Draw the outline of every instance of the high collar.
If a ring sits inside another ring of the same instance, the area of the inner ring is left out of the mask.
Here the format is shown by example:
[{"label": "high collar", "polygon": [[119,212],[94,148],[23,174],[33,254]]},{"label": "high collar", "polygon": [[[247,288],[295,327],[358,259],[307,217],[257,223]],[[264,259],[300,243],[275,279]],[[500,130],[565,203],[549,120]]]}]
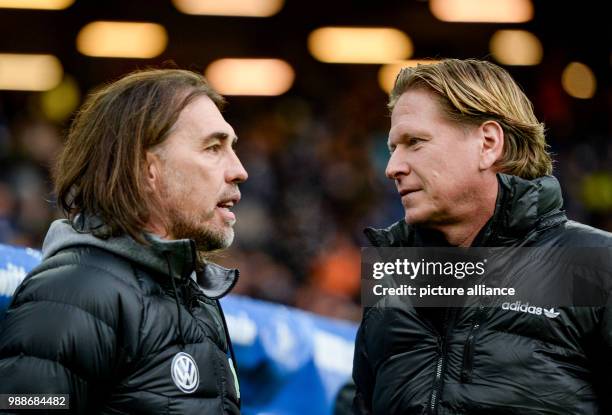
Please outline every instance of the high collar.
[{"label": "high collar", "polygon": [[[546,176],[531,180],[522,179],[516,176],[498,173],[497,177],[499,190],[493,215],[477,236],[473,246],[513,246],[519,243],[525,243],[539,232],[545,229],[563,222],[566,218],[562,210],[563,202],[559,183],[554,176]],[[440,232],[422,227],[407,224],[404,219],[384,229],[367,228],[364,232],[374,246],[388,247],[411,246],[450,246]]]},{"label": "high collar", "polygon": [[149,245],[140,244],[128,235],[112,236],[105,239],[95,236],[91,232],[95,229],[100,230],[104,225],[97,217],[91,217],[77,216],[73,222],[66,220],[57,220],[52,223],[43,243],[43,260],[64,249],[76,246],[92,246],[106,250],[136,263],[152,271],[156,274],[169,275],[179,280],[189,278],[197,280],[204,294],[210,298],[219,298],[223,296],[233,288],[239,275],[237,270],[224,268],[216,264],[206,263],[201,271],[196,273],[197,256],[194,242],[189,239],[167,240],[148,233],[143,234]]}]

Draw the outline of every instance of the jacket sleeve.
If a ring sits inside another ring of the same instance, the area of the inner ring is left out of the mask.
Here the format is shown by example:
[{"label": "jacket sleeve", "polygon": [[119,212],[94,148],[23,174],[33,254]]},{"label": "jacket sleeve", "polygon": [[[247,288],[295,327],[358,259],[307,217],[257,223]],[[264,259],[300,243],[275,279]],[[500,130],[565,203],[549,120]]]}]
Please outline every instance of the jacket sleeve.
[{"label": "jacket sleeve", "polygon": [[601,409],[601,413],[612,413],[612,396],[610,393],[610,385],[612,381],[612,297],[608,297],[607,305],[602,309],[602,317],[599,336],[603,341],[598,344],[599,348],[595,349],[592,359],[594,367],[595,388]]},{"label": "jacket sleeve", "polygon": [[73,264],[41,272],[26,279],[18,289],[4,320],[0,324],[0,394],[68,394],[72,413],[87,413],[89,408],[96,406],[95,400],[105,396],[104,385],[112,384],[110,380],[119,367],[121,352],[118,341],[119,313],[122,308],[120,290],[121,281],[96,268]]},{"label": "jacket sleeve", "polygon": [[[357,415],[367,415],[372,413],[372,398],[375,381],[375,375],[371,366],[371,362],[368,355],[366,346],[368,319],[368,312],[364,312],[364,317],[357,333],[354,355],[353,370],[353,378],[356,387],[355,396],[353,403],[353,412]],[[370,312],[375,311],[375,309],[371,309]]]}]

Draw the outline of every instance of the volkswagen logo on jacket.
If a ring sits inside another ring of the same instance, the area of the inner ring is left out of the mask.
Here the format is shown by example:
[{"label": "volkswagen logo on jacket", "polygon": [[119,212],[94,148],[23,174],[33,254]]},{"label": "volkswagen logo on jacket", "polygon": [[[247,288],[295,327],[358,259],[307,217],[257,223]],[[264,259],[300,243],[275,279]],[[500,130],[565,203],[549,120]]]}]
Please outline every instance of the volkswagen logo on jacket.
[{"label": "volkswagen logo on jacket", "polygon": [[199,374],[196,362],[195,361],[192,356],[184,352],[178,352],[172,360],[171,369],[171,373],[173,381],[180,390],[185,393],[192,393],[199,387]]}]

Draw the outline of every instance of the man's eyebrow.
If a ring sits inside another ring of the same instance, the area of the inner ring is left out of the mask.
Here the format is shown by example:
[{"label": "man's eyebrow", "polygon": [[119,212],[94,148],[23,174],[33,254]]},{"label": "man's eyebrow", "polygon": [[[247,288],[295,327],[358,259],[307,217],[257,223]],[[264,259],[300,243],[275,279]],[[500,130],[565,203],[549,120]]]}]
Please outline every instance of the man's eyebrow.
[{"label": "man's eyebrow", "polygon": [[[212,139],[217,139],[222,141],[230,139],[230,135],[224,132],[214,132],[204,138],[205,141],[214,140]],[[232,145],[235,145],[238,139],[238,137],[234,135],[235,136],[231,136]]]},{"label": "man's eyebrow", "polygon": [[409,140],[413,138],[430,139],[432,139],[431,138],[430,134],[422,132],[421,133],[415,132],[405,132],[401,134],[395,139],[395,141],[400,142],[404,142]]}]

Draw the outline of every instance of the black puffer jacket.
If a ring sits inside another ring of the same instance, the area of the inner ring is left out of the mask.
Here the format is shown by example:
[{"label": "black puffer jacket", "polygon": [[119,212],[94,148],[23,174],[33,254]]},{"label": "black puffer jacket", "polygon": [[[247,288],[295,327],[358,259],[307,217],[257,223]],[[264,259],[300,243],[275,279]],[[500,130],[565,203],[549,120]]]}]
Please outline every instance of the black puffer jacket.
[{"label": "black puffer jacket", "polygon": [[225,294],[235,284],[236,272],[210,264],[194,279],[195,250],[191,240],[167,241],[149,236],[150,247],[145,247],[126,237],[99,239],[88,233],[78,233],[65,221],[57,221],[51,227],[43,248],[44,260],[26,279],[19,288],[0,328],[0,394],[70,394],[71,413],[88,414],[236,414],[240,413],[238,385],[231,359],[229,338],[217,298]]},{"label": "black puffer jacket", "polygon": [[[612,376],[612,310],[606,307],[564,307],[555,309],[559,314],[551,317],[509,310],[498,307],[447,308],[374,307],[366,309],[356,340],[353,375],[357,386],[356,412],[386,415],[405,414],[611,414],[609,386]],[[612,247],[612,234],[567,220],[562,210],[562,199],[558,183],[553,176],[527,181],[514,176],[498,175],[500,190],[494,216],[477,237],[476,246],[582,247]],[[386,229],[365,231],[374,246],[389,247],[407,246],[411,247],[440,246],[445,242],[439,235],[411,226],[402,221]],[[609,261],[606,269],[588,270],[608,281],[612,278],[612,265]]]}]

